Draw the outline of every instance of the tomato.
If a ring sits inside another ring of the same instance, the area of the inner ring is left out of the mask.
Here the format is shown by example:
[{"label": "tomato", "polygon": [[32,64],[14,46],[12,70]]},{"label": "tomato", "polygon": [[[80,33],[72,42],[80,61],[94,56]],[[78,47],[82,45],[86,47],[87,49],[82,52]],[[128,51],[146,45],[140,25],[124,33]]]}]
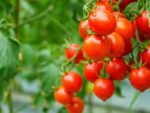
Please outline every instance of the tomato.
[{"label": "tomato", "polygon": [[124,51],[125,47],[125,43],[122,37],[122,36],[115,32],[112,33],[112,34],[105,36],[109,39],[111,46],[110,52],[111,50],[110,55],[110,57],[120,57],[121,55]]},{"label": "tomato", "polygon": [[123,13],[115,11],[114,10],[113,15],[117,18],[125,18],[125,15],[124,17]]},{"label": "tomato", "polygon": [[[75,43],[71,43],[67,49],[66,50],[66,56],[69,60],[70,59],[76,54],[77,50],[80,46],[79,45]],[[77,55],[75,59],[75,63],[79,63],[83,58],[83,54],[82,50],[79,50]]]},{"label": "tomato", "polygon": [[147,49],[143,52],[141,54],[141,56],[140,54],[143,64],[147,64],[145,65],[150,68],[150,44]]},{"label": "tomato", "polygon": [[73,97],[71,102],[70,103],[66,105],[66,107],[69,113],[82,113],[84,108],[84,104],[83,100],[79,97]]},{"label": "tomato", "polygon": [[79,25],[79,31],[80,35],[84,40],[88,34],[87,28],[88,30],[89,28],[88,20],[83,20],[85,21],[81,21]]},{"label": "tomato", "polygon": [[59,103],[65,105],[63,104],[68,104],[70,101],[71,103],[72,95],[67,92],[66,91],[63,86],[61,86],[58,88],[57,89],[54,93],[55,100],[59,102]]},{"label": "tomato", "polygon": [[114,80],[122,80],[126,77],[128,69],[128,68],[123,59],[119,58],[115,58],[111,61],[107,62],[106,67],[106,71],[110,78]]},{"label": "tomato", "polygon": [[134,33],[134,29],[132,23],[128,20],[124,18],[117,18],[117,26],[115,32],[119,33],[124,39],[125,41],[129,40],[133,37]]},{"label": "tomato", "polygon": [[150,87],[150,70],[148,68],[144,67],[140,67],[136,69],[133,69],[130,73],[130,81],[133,87],[138,90],[142,92],[143,92]]},{"label": "tomato", "polygon": [[148,16],[146,15],[148,15],[146,10],[139,16],[138,17],[136,20],[137,26],[140,31],[144,33],[149,34],[150,33],[150,29],[149,25]]},{"label": "tomato", "polygon": [[108,99],[114,94],[115,88],[113,81],[109,79],[101,78],[99,79],[97,79],[94,84],[94,92],[97,97],[104,101],[106,101]]},{"label": "tomato", "polygon": [[97,2],[96,6],[96,10],[107,10],[111,12],[113,12],[113,11],[110,5],[106,2]]},{"label": "tomato", "polygon": [[110,43],[108,39],[100,37],[101,36],[91,35],[87,37],[84,41],[83,46],[83,50],[87,56],[91,59],[95,61],[99,61],[108,56],[110,51]]},{"label": "tomato", "polygon": [[106,10],[92,10],[92,11],[89,16],[88,19],[90,29],[96,33],[96,34],[101,35],[106,35],[111,33],[115,30],[116,26],[116,20],[112,13],[110,11]]},{"label": "tomato", "polygon": [[86,79],[91,82],[96,82],[94,81],[98,79],[100,74],[100,70],[102,69],[103,65],[103,63],[98,63],[95,62],[85,65],[84,70],[84,74]]},{"label": "tomato", "polygon": [[132,50],[132,44],[131,40],[127,40],[129,41],[125,41],[125,47],[124,51],[121,56],[124,56],[129,54]]},{"label": "tomato", "polygon": [[70,93],[75,93],[79,92],[82,87],[82,79],[80,75],[76,72],[75,71],[71,71],[67,73],[63,76],[62,81],[62,83],[66,91]]}]

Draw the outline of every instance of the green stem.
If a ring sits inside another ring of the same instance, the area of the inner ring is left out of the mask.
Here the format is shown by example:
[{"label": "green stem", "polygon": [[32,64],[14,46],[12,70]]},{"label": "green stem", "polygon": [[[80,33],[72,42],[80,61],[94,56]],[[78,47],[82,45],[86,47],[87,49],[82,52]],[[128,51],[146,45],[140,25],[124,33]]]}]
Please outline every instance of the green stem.
[{"label": "green stem", "polygon": [[131,102],[129,106],[128,113],[133,113],[131,111],[133,106],[140,95],[142,93],[139,92],[135,92],[135,93]]},{"label": "green stem", "polygon": [[[25,25],[40,19],[48,15],[49,12],[53,9],[52,5],[49,5],[44,11],[38,14],[35,15],[37,16],[31,17],[29,18],[18,26],[19,27],[21,27]],[[17,26],[16,25],[16,27],[17,27]]]},{"label": "green stem", "polygon": [[12,96],[12,87],[11,84],[8,90],[7,103],[8,103],[9,113],[13,113],[13,109]]},{"label": "green stem", "polygon": [[91,113],[92,113],[93,109],[92,94],[91,92],[88,97],[88,104],[89,104],[88,108],[88,112]]},{"label": "green stem", "polygon": [[19,22],[20,12],[20,0],[16,0],[16,15],[15,19],[16,29],[15,30],[16,38],[19,39],[19,26],[18,28],[19,24],[20,20]]}]

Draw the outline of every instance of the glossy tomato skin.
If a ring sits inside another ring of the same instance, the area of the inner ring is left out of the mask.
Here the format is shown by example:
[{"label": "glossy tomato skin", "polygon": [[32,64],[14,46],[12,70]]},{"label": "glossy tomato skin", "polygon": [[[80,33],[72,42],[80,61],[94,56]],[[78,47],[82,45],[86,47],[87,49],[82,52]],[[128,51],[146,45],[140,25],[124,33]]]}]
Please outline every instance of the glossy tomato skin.
[{"label": "glossy tomato skin", "polygon": [[85,21],[81,21],[79,25],[79,31],[80,35],[84,40],[88,34],[87,28],[88,30],[89,28],[88,20],[83,20]]},{"label": "glossy tomato skin", "polygon": [[105,36],[109,39],[111,46],[110,52],[111,50],[110,55],[110,57],[120,57],[122,53],[123,53],[125,48],[125,44],[124,40],[121,35],[115,32],[112,33],[112,34]]},{"label": "glossy tomato skin", "polygon": [[96,10],[107,10],[111,12],[113,12],[113,11],[110,5],[106,2],[97,2],[96,5]]},{"label": "glossy tomato skin", "polygon": [[84,75],[87,80],[91,82],[95,82],[99,77],[100,73],[101,68],[102,70],[103,64],[104,63],[100,63],[95,62],[91,63],[90,63],[86,65],[85,64],[84,71]]},{"label": "glossy tomato skin", "polygon": [[84,108],[84,104],[83,100],[79,97],[73,97],[71,102],[70,103],[66,105],[66,107],[69,113],[82,113]]},{"label": "glossy tomato skin", "polygon": [[113,60],[108,62],[106,65],[106,71],[110,78],[114,80],[122,80],[126,77],[128,69],[128,68],[123,59],[119,58],[114,58]]},{"label": "glossy tomato skin", "polygon": [[147,11],[144,11],[136,20],[137,26],[140,31],[147,34],[148,33],[150,32],[150,29],[148,20]]},{"label": "glossy tomato skin", "polygon": [[115,88],[113,81],[109,79],[101,78],[99,79],[97,79],[94,84],[94,92],[97,97],[104,101],[106,101],[108,99],[114,94]]},{"label": "glossy tomato skin", "polygon": [[[75,43],[71,43],[67,49],[66,50],[66,56],[69,60],[70,59],[76,54],[77,50],[77,49],[81,46]],[[76,58],[75,59],[75,63],[79,63],[82,59],[83,61],[83,54],[82,50],[83,49],[79,50]]]},{"label": "glossy tomato skin", "polygon": [[76,72],[75,71],[71,71],[67,73],[63,76],[62,81],[62,83],[66,91],[72,94],[75,93],[79,92],[82,87],[82,79],[80,75]]},{"label": "glossy tomato skin", "polygon": [[117,18],[117,26],[115,32],[119,33],[124,39],[126,41],[130,40],[133,36],[134,34],[134,29],[132,23],[128,20],[124,18]]},{"label": "glossy tomato skin", "polygon": [[61,104],[65,105],[66,104],[70,103],[72,99],[72,95],[67,92],[63,86],[61,86],[57,89],[56,90],[54,94],[55,100]]},{"label": "glossy tomato skin", "polygon": [[124,51],[121,56],[124,56],[129,54],[132,50],[132,44],[131,40],[127,40],[129,41],[125,41],[125,47]]},{"label": "glossy tomato skin", "polygon": [[150,87],[150,70],[148,68],[144,67],[140,67],[136,69],[133,69],[130,73],[130,82],[134,88],[142,92],[143,92]]},{"label": "glossy tomato skin", "polygon": [[115,30],[116,26],[116,20],[112,13],[110,11],[106,10],[92,10],[88,18],[89,26],[92,31],[99,35],[106,35],[111,33]]},{"label": "glossy tomato skin", "polygon": [[140,54],[143,64],[145,64],[149,69],[150,67],[150,44],[147,49],[143,52],[141,54],[141,56]]},{"label": "glossy tomato skin", "polygon": [[88,36],[84,41],[83,46],[83,50],[86,55],[91,59],[95,61],[100,61],[104,58],[108,56],[110,51],[110,43],[108,39],[105,39],[100,36],[92,35]]}]

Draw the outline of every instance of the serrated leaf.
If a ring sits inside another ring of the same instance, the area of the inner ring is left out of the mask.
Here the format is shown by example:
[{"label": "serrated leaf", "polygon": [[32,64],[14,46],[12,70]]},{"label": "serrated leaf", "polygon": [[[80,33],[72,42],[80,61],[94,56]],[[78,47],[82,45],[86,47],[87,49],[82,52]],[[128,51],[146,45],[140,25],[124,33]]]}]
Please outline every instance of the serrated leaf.
[{"label": "serrated leaf", "polygon": [[0,65],[5,66],[13,66],[17,65],[18,61],[19,46],[19,43],[16,42],[18,41],[16,41],[11,38],[6,38],[6,36],[1,33],[0,34]]}]

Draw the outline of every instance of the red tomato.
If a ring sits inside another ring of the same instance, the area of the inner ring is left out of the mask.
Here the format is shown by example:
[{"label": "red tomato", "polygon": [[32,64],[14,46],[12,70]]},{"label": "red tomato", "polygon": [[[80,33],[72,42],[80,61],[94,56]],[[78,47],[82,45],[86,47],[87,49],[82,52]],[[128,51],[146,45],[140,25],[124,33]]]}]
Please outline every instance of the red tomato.
[{"label": "red tomato", "polygon": [[54,94],[55,100],[64,105],[65,104],[67,104],[71,102],[72,96],[72,95],[67,92],[66,91],[63,86],[60,86],[55,92]]},{"label": "red tomato", "polygon": [[79,97],[73,97],[71,102],[67,105],[66,106],[67,109],[69,113],[82,113],[84,108],[84,104],[83,100]]},{"label": "red tomato", "polygon": [[96,9],[97,10],[107,10],[111,12],[113,12],[113,11],[110,5],[106,2],[97,2],[96,6],[97,4]]},{"label": "red tomato", "polygon": [[103,65],[103,63],[98,63],[95,62],[85,65],[84,70],[84,74],[86,79],[91,82],[96,82],[94,81],[98,79],[100,74],[100,70],[102,69]]},{"label": "red tomato", "polygon": [[66,91],[70,93],[75,93],[79,92],[82,87],[82,79],[80,75],[76,72],[75,71],[71,71],[67,73],[63,76],[62,81],[62,83]]},{"label": "red tomato", "polygon": [[88,20],[83,20],[85,21],[81,21],[79,25],[79,31],[80,35],[84,40],[88,34],[87,28],[88,30],[89,28]]},{"label": "red tomato", "polygon": [[143,64],[147,64],[145,65],[150,68],[150,44],[147,49],[143,52],[141,53],[141,57]]},{"label": "red tomato", "polygon": [[117,18],[125,18],[125,15],[124,17],[123,13],[115,11],[114,10],[113,15]]},{"label": "red tomato", "polygon": [[111,50],[110,55],[110,57],[120,57],[121,55],[124,51],[125,47],[125,43],[122,37],[122,36],[115,32],[112,33],[112,34],[105,36],[109,39],[111,46],[110,52]]},{"label": "red tomato", "polygon": [[124,18],[117,18],[117,24],[116,31],[115,32],[119,33],[124,39],[126,41],[130,40],[133,36],[134,35],[134,31],[132,23],[128,20]]},{"label": "red tomato", "polygon": [[[68,46],[70,47],[66,49],[66,56],[69,60],[70,59],[76,54],[77,50],[80,46],[79,45],[75,43],[72,43]],[[75,59],[75,63],[79,63],[83,58],[83,54],[82,50],[79,50],[79,51],[76,58]]]},{"label": "red tomato", "polygon": [[106,65],[106,71],[111,79],[116,80],[122,80],[126,77],[128,69],[128,68],[123,59],[118,58],[114,58],[113,60],[108,62]]},{"label": "red tomato", "polygon": [[112,13],[110,11],[106,10],[92,10],[92,11],[89,16],[88,20],[90,29],[96,33],[96,34],[101,35],[106,35],[111,33],[115,30],[116,26],[116,20]]},{"label": "red tomato", "polygon": [[99,79],[97,79],[94,84],[94,92],[97,97],[104,101],[106,101],[108,99],[114,94],[115,88],[113,81],[109,79],[101,78]]},{"label": "red tomato", "polygon": [[93,35],[91,35],[87,37],[84,41],[83,46],[83,50],[87,56],[91,59],[95,61],[100,61],[104,58],[109,55],[110,49],[110,43],[108,39],[105,39],[99,36]]},{"label": "red tomato", "polygon": [[150,32],[150,30],[148,18],[147,14],[148,16],[147,11],[144,11],[136,20],[137,26],[140,31],[144,33],[149,34]]},{"label": "red tomato", "polygon": [[125,41],[125,47],[124,51],[121,56],[124,56],[129,54],[132,50],[132,43],[130,39],[129,41]]},{"label": "red tomato", "polygon": [[136,69],[133,69],[130,73],[130,81],[133,87],[138,90],[142,92],[143,92],[150,87],[150,70],[148,68],[144,67],[140,67]]}]

